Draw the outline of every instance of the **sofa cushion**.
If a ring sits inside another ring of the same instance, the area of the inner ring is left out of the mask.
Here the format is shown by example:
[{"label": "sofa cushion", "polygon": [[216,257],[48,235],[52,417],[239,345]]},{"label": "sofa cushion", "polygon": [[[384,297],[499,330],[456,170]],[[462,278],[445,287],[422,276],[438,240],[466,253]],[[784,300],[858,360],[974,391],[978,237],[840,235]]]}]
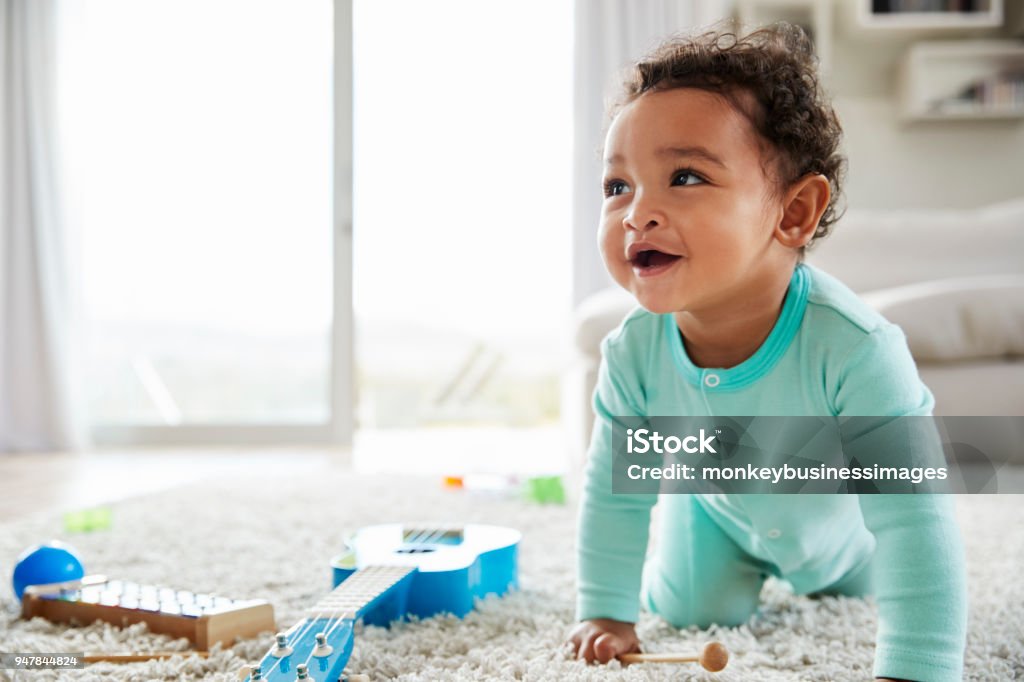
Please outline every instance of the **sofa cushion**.
[{"label": "sofa cushion", "polygon": [[903,329],[913,356],[919,362],[935,362],[1024,357],[1024,275],[1003,275],[938,280],[866,293],[863,298],[884,316]]},{"label": "sofa cushion", "polygon": [[[1014,361],[977,360],[954,363],[925,363],[918,366],[921,379],[934,395],[936,403],[934,413],[939,416],[1010,416],[1024,415],[1024,358]],[[1021,439],[1015,442],[1024,446],[1024,432]],[[1024,451],[1019,458],[1024,460]]]},{"label": "sofa cushion", "polygon": [[977,209],[957,210],[850,210],[834,228],[833,233],[813,246],[807,253],[808,262],[835,276],[855,291],[862,292],[938,279],[995,274],[1024,274],[1024,198],[1002,202]]},{"label": "sofa cushion", "polygon": [[600,344],[604,337],[618,326],[629,312],[638,305],[635,300],[626,290],[616,286],[605,289],[584,299],[573,313],[574,342],[577,349],[596,362],[600,360]]}]

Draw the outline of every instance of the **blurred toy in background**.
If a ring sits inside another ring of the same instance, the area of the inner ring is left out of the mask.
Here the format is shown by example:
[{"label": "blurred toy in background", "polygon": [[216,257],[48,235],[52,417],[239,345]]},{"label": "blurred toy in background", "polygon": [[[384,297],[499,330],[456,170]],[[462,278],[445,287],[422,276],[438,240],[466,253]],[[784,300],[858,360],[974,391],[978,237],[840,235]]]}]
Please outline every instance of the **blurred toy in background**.
[{"label": "blurred toy in background", "polygon": [[97,508],[72,511],[64,514],[64,523],[65,531],[71,533],[89,532],[110,529],[112,524],[112,513],[109,507],[99,507]]},{"label": "blurred toy in background", "polygon": [[510,475],[482,474],[452,475],[443,477],[443,486],[450,490],[462,490],[495,497],[510,498],[518,493],[525,501],[540,504],[565,504],[566,500],[565,490],[561,476],[535,476],[523,478]]},{"label": "blurred toy in background", "polygon": [[541,504],[566,504],[566,495],[561,476],[539,476],[526,479],[523,484],[523,497],[529,501]]}]

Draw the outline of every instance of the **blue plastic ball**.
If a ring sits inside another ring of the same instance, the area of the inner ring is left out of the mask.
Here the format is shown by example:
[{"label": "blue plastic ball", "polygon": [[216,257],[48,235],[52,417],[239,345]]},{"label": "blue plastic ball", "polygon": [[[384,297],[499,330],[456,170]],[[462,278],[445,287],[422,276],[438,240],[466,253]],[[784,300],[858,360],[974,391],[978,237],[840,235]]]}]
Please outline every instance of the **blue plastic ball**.
[{"label": "blue plastic ball", "polygon": [[18,599],[22,598],[25,588],[30,585],[47,584],[81,579],[84,575],[84,568],[73,547],[57,541],[46,543],[28,548],[18,558],[13,574],[13,587]]}]

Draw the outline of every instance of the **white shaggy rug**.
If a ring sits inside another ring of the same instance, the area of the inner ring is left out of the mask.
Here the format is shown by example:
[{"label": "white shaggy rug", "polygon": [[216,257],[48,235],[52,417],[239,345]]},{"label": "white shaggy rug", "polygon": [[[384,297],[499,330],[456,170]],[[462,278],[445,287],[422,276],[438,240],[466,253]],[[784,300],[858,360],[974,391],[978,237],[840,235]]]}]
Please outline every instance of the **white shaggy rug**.
[{"label": "white shaggy rug", "polygon": [[[201,485],[116,504],[111,530],[67,536],[58,517],[27,518],[0,527],[0,651],[44,652],[158,650],[185,648],[185,641],[148,634],[142,626],[122,630],[99,624],[75,628],[19,620],[9,578],[15,556],[25,547],[55,537],[76,545],[88,572],[234,597],[261,597],[273,602],[280,627],[288,627],[329,588],[328,558],[337,552],[345,531],[378,522],[451,520],[515,526],[523,531],[520,592],[503,599],[489,599],[463,620],[443,617],[386,628],[360,628],[347,672],[367,674],[371,679],[690,680],[750,681],[771,680],[867,680],[872,666],[875,612],[871,603],[859,599],[794,597],[780,582],[770,581],[764,589],[762,610],[741,628],[678,631],[656,618],[644,615],[638,629],[646,651],[697,651],[712,638],[723,642],[733,655],[728,668],[717,676],[686,665],[587,666],[570,658],[562,643],[573,622],[574,506],[555,507],[442,490],[437,479],[326,473],[302,479],[265,475]],[[961,496],[958,505],[967,545],[971,606],[965,680],[1024,680],[1024,496]],[[241,642],[206,659],[176,659],[124,665],[96,664],[83,670],[21,673],[0,670],[0,679],[236,680],[238,668],[261,657],[269,642],[260,639]]]}]

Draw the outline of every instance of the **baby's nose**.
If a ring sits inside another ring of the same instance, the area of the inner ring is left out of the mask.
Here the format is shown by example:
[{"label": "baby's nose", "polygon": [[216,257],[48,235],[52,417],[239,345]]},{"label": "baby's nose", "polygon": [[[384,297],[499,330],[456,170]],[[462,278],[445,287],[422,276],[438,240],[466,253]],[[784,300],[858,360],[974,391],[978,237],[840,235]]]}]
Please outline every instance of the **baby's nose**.
[{"label": "baby's nose", "polygon": [[624,219],[624,228],[642,231],[648,231],[657,227],[665,222],[665,217],[660,208],[651,197],[637,193]]}]

